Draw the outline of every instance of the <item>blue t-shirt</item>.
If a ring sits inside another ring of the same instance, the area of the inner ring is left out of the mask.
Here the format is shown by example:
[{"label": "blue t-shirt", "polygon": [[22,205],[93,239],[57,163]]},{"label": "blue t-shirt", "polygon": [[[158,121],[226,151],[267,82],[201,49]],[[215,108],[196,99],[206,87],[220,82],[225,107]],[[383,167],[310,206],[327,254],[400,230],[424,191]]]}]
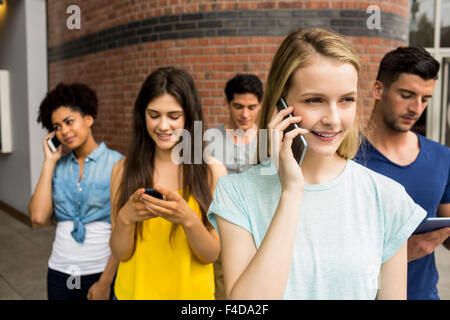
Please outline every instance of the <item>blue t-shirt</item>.
[{"label": "blue t-shirt", "polygon": [[108,149],[102,141],[96,149],[89,154],[84,163],[83,174],[81,181],[79,183],[79,165],[73,152],[69,153],[58,160],[53,174],[52,183],[52,197],[55,215],[58,222],[65,221],[74,221],[74,229],[71,234],[74,239],[79,243],[83,243],[85,236],[85,229],[84,224],[96,221],[110,222],[110,182],[112,169],[115,163],[123,157],[119,152]]},{"label": "blue t-shirt", "polygon": [[[425,216],[425,211],[412,201],[401,185],[392,180],[349,160],[342,174],[332,181],[322,184],[306,185],[300,209],[298,227],[289,277],[283,299],[375,299],[377,294],[379,273],[382,264],[388,260],[398,251]],[[259,248],[269,227],[281,196],[281,185],[278,174],[272,163],[268,161],[249,169],[243,173],[223,176],[219,179],[208,214],[209,220],[217,230],[215,214],[248,231],[254,239],[255,247]]]},{"label": "blue t-shirt", "polygon": [[[428,217],[435,217],[439,203],[450,203],[450,148],[428,139],[416,133],[419,140],[420,150],[416,160],[409,165],[402,166],[392,162],[377,150],[365,138],[354,160],[369,168],[395,180],[405,187],[406,191],[416,203],[426,210]],[[434,252],[420,259],[412,261],[408,264],[408,299],[439,299],[437,287],[438,279],[438,274],[435,263]]]}]

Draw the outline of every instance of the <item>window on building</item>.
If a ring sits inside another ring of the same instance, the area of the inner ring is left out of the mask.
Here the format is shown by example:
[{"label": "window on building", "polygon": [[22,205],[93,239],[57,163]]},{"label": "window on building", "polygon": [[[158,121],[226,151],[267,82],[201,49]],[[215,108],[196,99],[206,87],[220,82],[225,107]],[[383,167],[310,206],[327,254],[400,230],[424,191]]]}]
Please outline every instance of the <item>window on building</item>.
[{"label": "window on building", "polygon": [[433,47],[434,40],[435,10],[435,0],[411,0],[410,9],[410,22],[409,45],[414,46],[429,47]]},{"label": "window on building", "polygon": [[410,16],[409,45],[423,47],[433,55],[433,57],[441,63],[439,78],[436,84],[434,95],[426,110],[418,121],[413,129],[431,139],[450,146],[450,136],[447,134],[449,125],[447,121],[450,117],[447,105],[450,101],[450,91],[448,78],[448,74],[450,59],[450,0],[410,0]]},{"label": "window on building", "polygon": [[440,34],[440,47],[449,48],[450,48],[450,0],[445,0],[447,1],[442,1],[441,8],[441,18],[440,29],[441,27]]}]

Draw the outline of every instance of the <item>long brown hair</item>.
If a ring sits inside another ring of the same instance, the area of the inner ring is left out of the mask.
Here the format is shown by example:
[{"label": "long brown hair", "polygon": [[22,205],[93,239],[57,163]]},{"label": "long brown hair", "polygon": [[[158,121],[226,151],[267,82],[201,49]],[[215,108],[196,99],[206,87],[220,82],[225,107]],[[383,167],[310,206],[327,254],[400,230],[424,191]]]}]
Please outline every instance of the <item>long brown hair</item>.
[{"label": "long brown hair", "polygon": [[[164,67],[152,72],[143,83],[135,102],[133,114],[133,134],[127,155],[125,159],[122,180],[119,187],[116,208],[121,208],[138,188],[153,186],[154,170],[154,159],[156,146],[154,141],[147,132],[145,117],[145,111],[148,105],[152,100],[165,94],[173,96],[184,110],[185,123],[184,128],[194,138],[194,121],[203,121],[202,109],[200,99],[192,77],[186,71],[170,67]],[[212,200],[210,191],[211,177],[208,165],[203,160],[200,164],[182,163],[179,168],[182,177],[182,185],[183,197],[187,202],[191,194],[199,204],[204,225],[208,228],[212,228],[205,215]],[[142,228],[144,223],[138,222],[136,235],[143,235]],[[170,236],[172,240],[177,225],[173,225]],[[194,143],[191,143],[191,155],[194,155]],[[205,147],[202,142],[202,154]]]}]

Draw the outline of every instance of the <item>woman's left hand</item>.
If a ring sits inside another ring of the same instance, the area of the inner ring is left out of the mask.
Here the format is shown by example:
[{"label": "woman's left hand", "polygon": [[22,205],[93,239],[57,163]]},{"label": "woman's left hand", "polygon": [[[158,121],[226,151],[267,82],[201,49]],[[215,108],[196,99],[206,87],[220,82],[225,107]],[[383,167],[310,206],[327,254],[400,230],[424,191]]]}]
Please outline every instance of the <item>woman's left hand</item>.
[{"label": "woman's left hand", "polygon": [[144,194],[141,197],[144,202],[149,210],[159,215],[163,218],[175,224],[179,224],[183,226],[189,225],[187,224],[194,219],[198,219],[198,217],[194,211],[189,207],[187,203],[184,199],[179,193],[160,186],[153,187],[164,196],[164,201],[157,198]]},{"label": "woman's left hand", "polygon": [[87,299],[90,300],[109,300],[110,298],[111,288],[111,284],[110,284],[105,281],[100,280],[96,282],[90,287],[90,288],[87,295]]}]

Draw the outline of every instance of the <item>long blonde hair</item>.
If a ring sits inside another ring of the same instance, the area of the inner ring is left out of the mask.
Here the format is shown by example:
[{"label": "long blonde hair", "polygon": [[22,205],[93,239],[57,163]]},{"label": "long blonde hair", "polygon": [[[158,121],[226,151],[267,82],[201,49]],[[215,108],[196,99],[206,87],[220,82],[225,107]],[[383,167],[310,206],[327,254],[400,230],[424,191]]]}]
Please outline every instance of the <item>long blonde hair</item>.
[{"label": "long blonde hair", "polygon": [[[341,36],[333,32],[318,28],[313,28],[309,29],[301,29],[293,32],[288,35],[281,44],[274,57],[272,63],[266,83],[266,87],[264,91],[259,128],[266,129],[270,120],[277,102],[280,97],[286,94],[291,85],[293,76],[297,70],[307,65],[315,56],[320,55],[334,59],[344,63],[350,63],[354,66],[359,76],[360,68],[360,63],[359,59],[349,43]],[[337,151],[338,154],[345,159],[352,159],[356,154],[360,144],[360,114],[362,108],[360,105],[357,109],[357,114],[351,129],[341,143]]]}]

